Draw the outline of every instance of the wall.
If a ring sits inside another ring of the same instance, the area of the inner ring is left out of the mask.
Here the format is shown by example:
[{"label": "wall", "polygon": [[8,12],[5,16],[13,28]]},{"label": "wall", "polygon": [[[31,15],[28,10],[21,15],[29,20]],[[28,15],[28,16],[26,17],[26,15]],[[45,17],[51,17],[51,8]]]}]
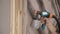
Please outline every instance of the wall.
[{"label": "wall", "polygon": [[9,34],[9,29],[10,21],[9,23],[10,13],[10,0],[0,0],[0,34]]}]

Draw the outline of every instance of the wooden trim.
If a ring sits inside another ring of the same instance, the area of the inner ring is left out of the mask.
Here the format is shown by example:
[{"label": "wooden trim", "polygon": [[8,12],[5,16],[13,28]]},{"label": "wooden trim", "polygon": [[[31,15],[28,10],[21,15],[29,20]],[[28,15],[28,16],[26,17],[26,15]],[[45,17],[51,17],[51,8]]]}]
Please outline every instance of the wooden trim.
[{"label": "wooden trim", "polygon": [[18,25],[19,29],[19,34],[22,34],[22,0],[20,0],[20,1],[19,5],[20,3],[19,7],[18,16],[18,23],[19,27]]},{"label": "wooden trim", "polygon": [[22,13],[23,17],[23,33],[21,34],[26,34],[26,25],[28,20],[27,17],[27,0],[23,0],[23,13],[22,11],[23,15]]},{"label": "wooden trim", "polygon": [[[10,16],[11,14],[10,21],[10,34],[22,34],[22,0],[11,0],[11,11]],[[20,3],[19,4],[19,2],[20,2]],[[19,9],[19,7],[20,7],[20,8]]]},{"label": "wooden trim", "polygon": [[15,0],[11,0],[11,11],[10,16],[11,14],[10,23],[10,34],[15,34]]},{"label": "wooden trim", "polygon": [[18,34],[19,32],[19,28],[18,25],[19,27],[18,22],[18,0],[15,0],[15,34]]}]

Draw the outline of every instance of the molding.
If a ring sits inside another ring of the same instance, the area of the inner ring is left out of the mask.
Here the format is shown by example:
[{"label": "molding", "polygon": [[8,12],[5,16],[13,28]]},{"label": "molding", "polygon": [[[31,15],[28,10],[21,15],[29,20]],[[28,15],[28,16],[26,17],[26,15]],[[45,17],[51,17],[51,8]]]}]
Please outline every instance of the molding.
[{"label": "molding", "polygon": [[10,19],[10,34],[15,34],[15,0],[11,0],[10,3],[11,1],[11,11],[10,16],[11,14]]},{"label": "molding", "polygon": [[22,0],[11,0],[10,3],[11,1],[11,6],[10,11],[11,9],[10,16],[10,34],[22,34],[22,12],[21,14],[22,10]]},{"label": "molding", "polygon": [[23,19],[21,20],[23,20],[22,24],[23,22],[23,26],[22,30],[23,28],[22,34],[26,34],[26,25],[28,20],[27,17],[28,16],[27,13],[27,0],[23,0],[23,2],[22,7],[23,5],[22,9],[23,13],[22,11],[23,15],[22,13]]}]

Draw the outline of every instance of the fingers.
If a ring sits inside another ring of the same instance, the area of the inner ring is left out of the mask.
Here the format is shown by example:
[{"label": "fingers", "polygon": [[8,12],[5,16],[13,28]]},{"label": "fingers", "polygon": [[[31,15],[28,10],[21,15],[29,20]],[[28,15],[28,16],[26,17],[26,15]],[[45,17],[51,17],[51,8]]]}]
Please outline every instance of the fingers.
[{"label": "fingers", "polygon": [[37,10],[35,10],[33,11],[34,15],[35,17],[37,13]]},{"label": "fingers", "polygon": [[48,29],[51,33],[55,33],[56,31],[56,27],[52,24],[53,22],[52,18],[46,18],[42,19],[42,23],[44,19],[45,21],[46,19],[46,25]]},{"label": "fingers", "polygon": [[37,13],[41,12],[38,10],[33,10],[34,17],[35,15],[36,17]]},{"label": "fingers", "polygon": [[46,25],[47,27],[52,33],[56,31],[56,29],[53,25],[51,21],[51,20],[46,18]]}]

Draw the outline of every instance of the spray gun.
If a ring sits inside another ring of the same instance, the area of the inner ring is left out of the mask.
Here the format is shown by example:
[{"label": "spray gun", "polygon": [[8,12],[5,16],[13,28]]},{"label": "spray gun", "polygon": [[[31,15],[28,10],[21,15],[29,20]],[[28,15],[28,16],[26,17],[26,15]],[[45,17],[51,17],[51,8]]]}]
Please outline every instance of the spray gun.
[{"label": "spray gun", "polygon": [[[43,11],[44,12],[40,12],[41,17],[46,18],[48,18],[50,14],[49,12]],[[46,20],[44,20],[44,23],[42,25],[42,30],[44,30],[46,25]]]},{"label": "spray gun", "polygon": [[[47,18],[54,18],[57,22],[57,24],[60,31],[60,29],[59,23],[57,17],[53,15],[53,14],[46,11],[45,11],[38,13],[42,16],[40,17]],[[44,21],[45,23],[43,24],[42,25],[42,30],[44,30],[46,25],[46,24],[46,20]]]},{"label": "spray gun", "polygon": [[[42,12],[38,11],[37,14],[33,19],[35,20],[39,20],[40,19],[39,16],[45,18],[49,18],[50,14],[49,12],[45,11]],[[46,20],[44,20],[45,23],[42,24],[42,30],[44,30],[44,28],[45,30]],[[37,23],[38,23],[38,22],[37,21]]]}]

